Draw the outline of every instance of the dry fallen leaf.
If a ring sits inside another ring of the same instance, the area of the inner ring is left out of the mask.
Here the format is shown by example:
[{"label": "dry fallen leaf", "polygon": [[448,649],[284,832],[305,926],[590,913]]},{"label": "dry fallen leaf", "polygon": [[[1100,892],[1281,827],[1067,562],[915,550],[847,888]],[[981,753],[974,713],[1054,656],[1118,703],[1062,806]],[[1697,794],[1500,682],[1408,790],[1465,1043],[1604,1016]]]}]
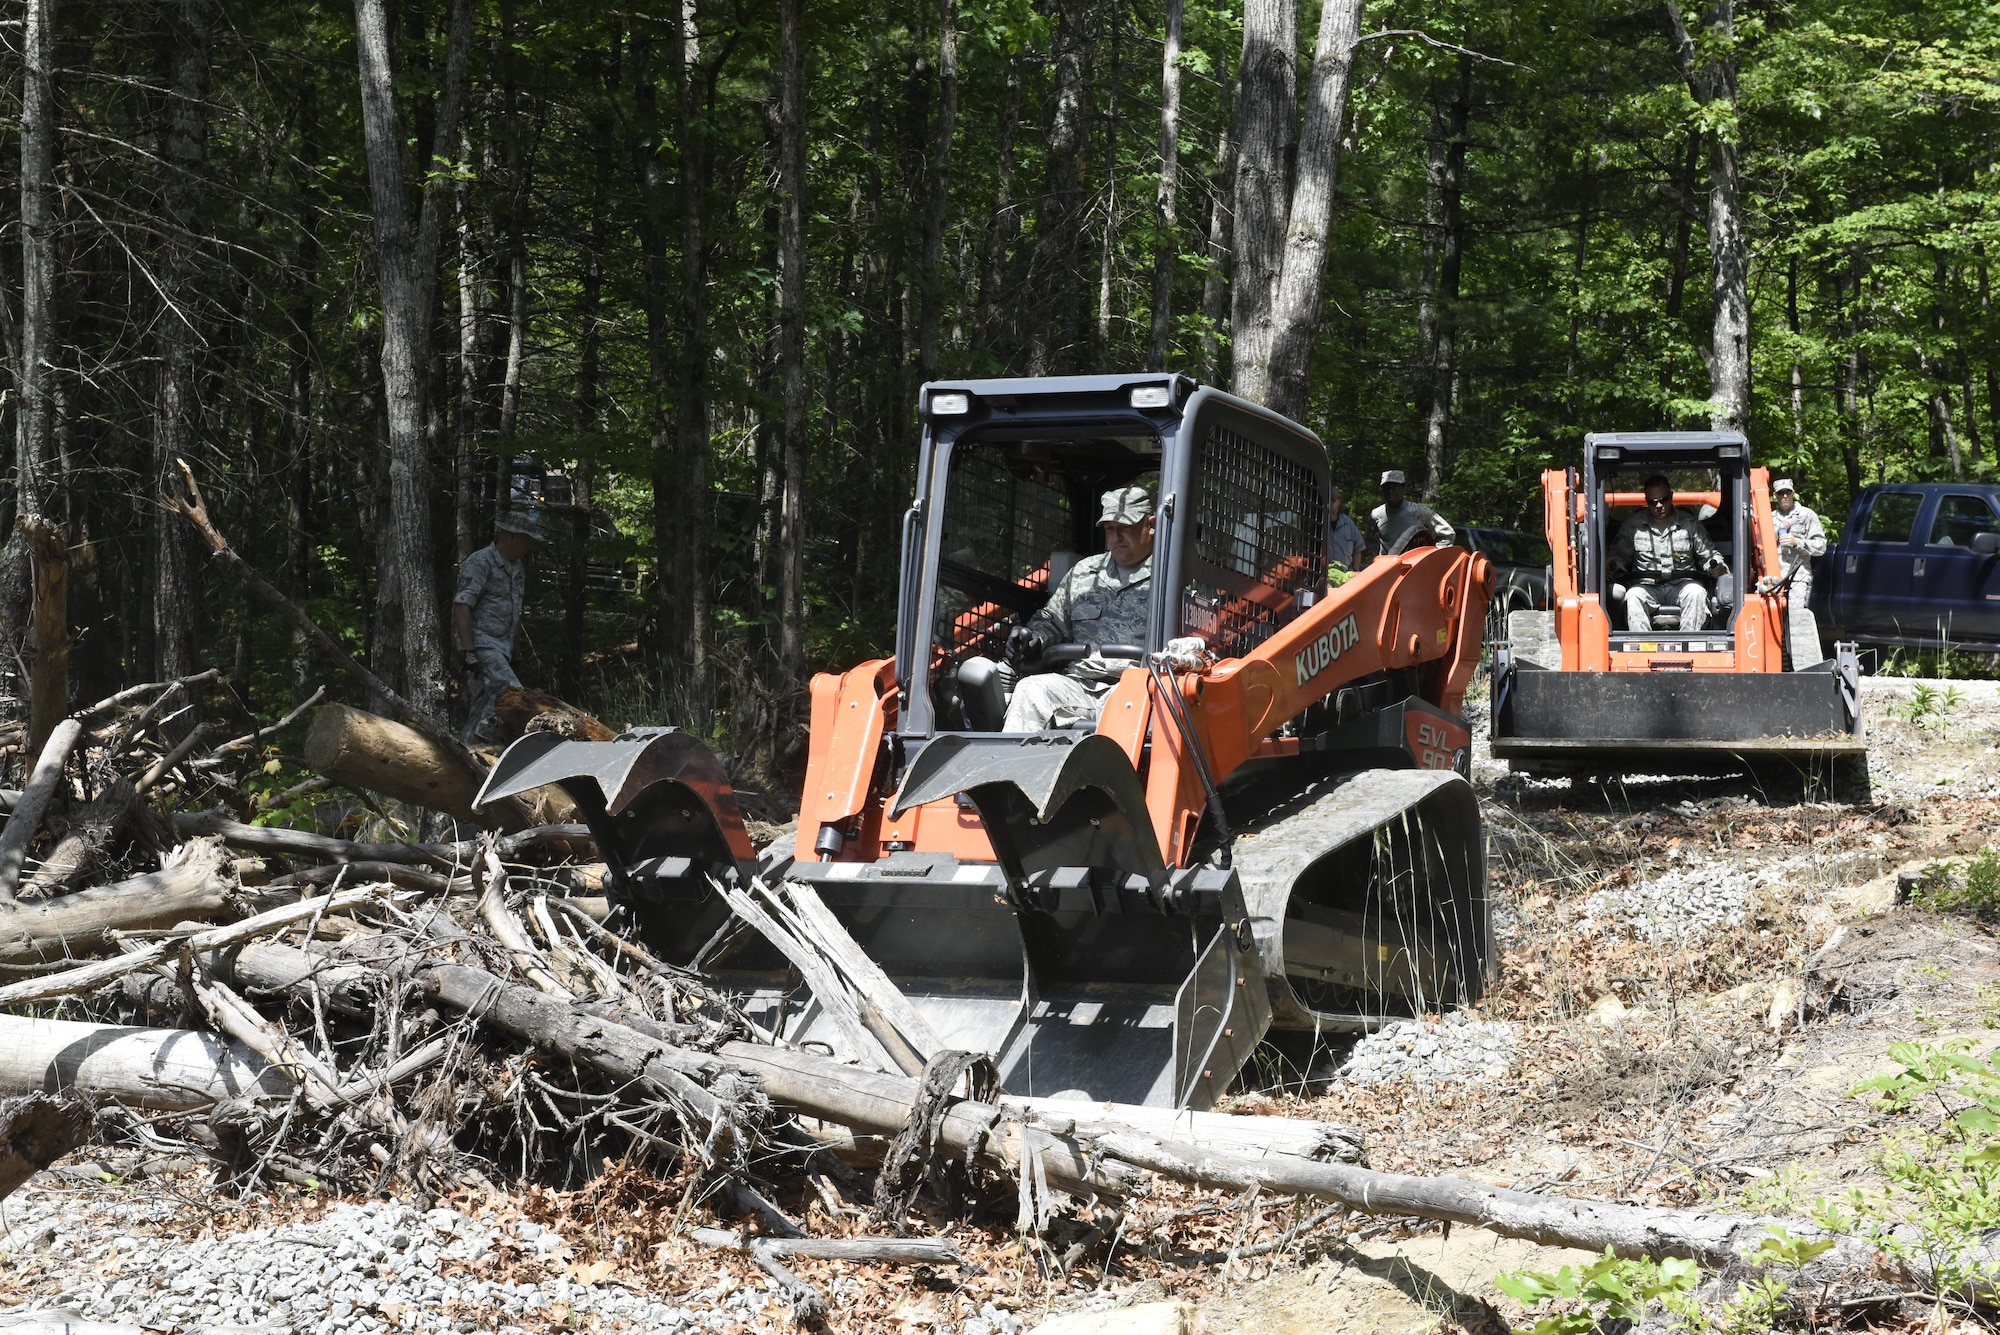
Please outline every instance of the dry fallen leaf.
[{"label": "dry fallen leaf", "polygon": [[570,1282],[588,1286],[594,1286],[609,1277],[616,1269],[616,1263],[608,1258],[589,1263],[577,1262],[568,1265],[564,1275]]}]

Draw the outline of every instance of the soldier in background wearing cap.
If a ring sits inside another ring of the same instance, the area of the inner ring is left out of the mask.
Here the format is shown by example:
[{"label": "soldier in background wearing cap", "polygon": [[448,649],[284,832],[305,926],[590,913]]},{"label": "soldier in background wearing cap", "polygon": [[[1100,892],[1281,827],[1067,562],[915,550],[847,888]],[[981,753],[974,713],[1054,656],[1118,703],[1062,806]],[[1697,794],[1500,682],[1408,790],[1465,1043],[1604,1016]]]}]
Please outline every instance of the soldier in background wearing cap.
[{"label": "soldier in background wearing cap", "polygon": [[1786,478],[1777,480],[1773,488],[1775,503],[1774,525],[1783,571],[1790,576],[1788,604],[1795,607],[1806,606],[1811,587],[1814,558],[1824,554],[1828,547],[1828,541],[1818,514],[1797,501],[1793,480]]},{"label": "soldier in background wearing cap", "polygon": [[[1081,643],[1090,647],[1091,654],[1059,671],[1020,676],[1002,724],[1006,732],[1032,732],[1096,719],[1105,697],[1124,670],[1137,665],[1136,659],[1104,656],[1105,646],[1130,646],[1143,651],[1149,633],[1155,522],[1152,499],[1143,487],[1131,486],[1104,492],[1099,523],[1104,531],[1107,551],[1077,561],[1041,610],[1008,634],[1007,661],[1018,673],[1031,668],[1050,644]],[[1197,662],[1204,645],[1196,636],[1170,643],[1168,652]]]},{"label": "soldier in background wearing cap", "polygon": [[1401,470],[1387,470],[1381,476],[1384,504],[1374,508],[1370,517],[1374,531],[1377,555],[1397,555],[1422,542],[1423,535],[1415,531],[1426,527],[1436,546],[1450,546],[1454,541],[1455,529],[1428,506],[1406,500],[1405,476]]},{"label": "soldier in background wearing cap", "polygon": [[524,556],[542,532],[532,512],[504,511],[495,519],[493,543],[473,553],[460,569],[452,606],[452,628],[468,692],[468,715],[462,738],[469,744],[478,739],[504,688],[521,684],[510,662],[523,608],[525,585]]}]

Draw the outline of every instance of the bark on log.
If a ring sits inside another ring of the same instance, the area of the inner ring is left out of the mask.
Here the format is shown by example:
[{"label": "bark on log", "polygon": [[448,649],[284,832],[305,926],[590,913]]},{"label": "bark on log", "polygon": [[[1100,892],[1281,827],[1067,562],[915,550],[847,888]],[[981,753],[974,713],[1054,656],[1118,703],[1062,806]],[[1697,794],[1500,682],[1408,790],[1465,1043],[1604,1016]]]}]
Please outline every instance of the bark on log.
[{"label": "bark on log", "polygon": [[482,827],[496,824],[508,831],[577,820],[576,808],[559,790],[545,789],[521,796],[517,814],[497,818],[493,807],[475,812],[471,804],[485,778],[484,768],[472,774],[455,756],[406,725],[346,705],[325,705],[314,710],[303,755],[310,768],[338,782],[446,813],[467,824]]},{"label": "bark on log", "polygon": [[[316,990],[322,1005],[330,1012],[354,1018],[368,1018],[374,1013],[378,972],[358,963],[286,945],[254,943],[195,952],[197,967],[225,981],[251,999],[279,995],[310,1004]],[[122,987],[124,997],[149,1015],[164,1016],[183,1014],[191,1001],[173,970],[165,965],[125,976]]]},{"label": "bark on log", "polygon": [[0,1094],[62,1093],[111,1098],[135,1107],[166,1111],[192,1111],[229,1099],[289,1097],[292,1081],[250,1052],[206,1032],[178,1029],[153,1029],[0,1015]]},{"label": "bark on log", "polygon": [[4,1199],[32,1176],[83,1143],[93,1120],[89,1108],[78,1099],[37,1094],[0,1102],[0,1199]]},{"label": "bark on log", "polygon": [[0,836],[0,906],[12,905],[27,851],[62,780],[68,755],[83,734],[81,722],[71,719],[56,725],[42,749],[34,769]]},{"label": "bark on log", "polygon": [[699,1226],[690,1231],[695,1241],[712,1248],[748,1253],[757,1249],[780,1258],[795,1257],[903,1264],[958,1264],[963,1260],[954,1241],[947,1238],[928,1239],[900,1238],[856,1238],[846,1239],[747,1237],[729,1230]]},{"label": "bark on log", "polygon": [[30,715],[25,741],[26,751],[38,752],[62,721],[67,710],[69,641],[67,630],[67,547],[60,529],[41,515],[22,513],[16,521],[32,556],[34,588],[32,610],[33,642],[30,667]]},{"label": "bark on log", "polygon": [[1088,1137],[1122,1129],[1137,1129],[1161,1139],[1199,1144],[1206,1150],[1256,1158],[1272,1155],[1290,1155],[1312,1160],[1365,1164],[1364,1136],[1358,1128],[1325,1121],[1286,1117],[1201,1112],[1124,1104],[1108,1104],[1003,1095],[996,1102],[1004,1109],[1030,1114],[1038,1124],[1055,1133]]},{"label": "bark on log", "polygon": [[175,832],[183,837],[214,836],[239,849],[312,858],[318,861],[336,863],[375,862],[435,866],[454,871],[456,844],[384,843],[359,843],[287,828],[251,826],[236,821],[219,811],[174,815]]},{"label": "bark on log", "polygon": [[236,891],[232,865],[219,842],[203,840],[181,846],[173,865],[161,871],[39,903],[0,905],[0,964],[31,964],[90,953],[100,947],[106,931],[168,927],[185,919],[207,919],[230,908]]}]

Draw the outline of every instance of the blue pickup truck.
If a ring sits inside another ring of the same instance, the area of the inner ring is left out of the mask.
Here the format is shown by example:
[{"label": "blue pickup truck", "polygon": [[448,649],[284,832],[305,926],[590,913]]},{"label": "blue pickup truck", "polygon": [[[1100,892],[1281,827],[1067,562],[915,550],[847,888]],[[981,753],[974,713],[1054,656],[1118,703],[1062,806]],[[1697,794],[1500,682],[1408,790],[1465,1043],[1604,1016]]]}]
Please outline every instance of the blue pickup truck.
[{"label": "blue pickup truck", "polygon": [[1879,484],[1865,488],[1854,503],[1839,541],[1815,562],[1810,604],[1824,638],[1879,646],[1946,647],[2000,651],[2000,485],[1979,483]]}]

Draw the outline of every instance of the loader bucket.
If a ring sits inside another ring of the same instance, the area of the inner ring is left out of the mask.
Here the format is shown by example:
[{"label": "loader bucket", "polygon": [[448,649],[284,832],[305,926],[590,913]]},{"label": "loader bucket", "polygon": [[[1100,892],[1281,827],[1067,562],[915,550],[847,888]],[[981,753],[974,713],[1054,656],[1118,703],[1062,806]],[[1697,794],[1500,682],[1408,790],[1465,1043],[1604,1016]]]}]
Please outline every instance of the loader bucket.
[{"label": "loader bucket", "polygon": [[1273,999],[1275,1028],[1346,1031],[1371,1028],[1387,1020],[1475,1004],[1496,967],[1477,797],[1466,780],[1449,771],[1392,769],[1362,771],[1307,795],[1235,840],[1234,859],[1268,976],[1285,980]]},{"label": "loader bucket", "polygon": [[1552,771],[1687,772],[1753,765],[1760,761],[1789,761],[1809,766],[1865,760],[1866,740],[1858,706],[1858,665],[1850,649],[1803,671],[1778,673],[1554,671],[1515,658],[1503,645],[1494,668],[1491,747],[1494,755],[1520,769]]},{"label": "loader bucket", "polygon": [[475,806],[553,783],[575,801],[608,864],[614,892],[634,910],[650,946],[671,962],[684,965],[732,918],[729,906],[709,887],[709,877],[748,879],[758,865],[730,784],[719,760],[698,738],[674,728],[633,729],[608,742],[571,741],[550,732],[528,734],[507,748],[475,800]]}]

